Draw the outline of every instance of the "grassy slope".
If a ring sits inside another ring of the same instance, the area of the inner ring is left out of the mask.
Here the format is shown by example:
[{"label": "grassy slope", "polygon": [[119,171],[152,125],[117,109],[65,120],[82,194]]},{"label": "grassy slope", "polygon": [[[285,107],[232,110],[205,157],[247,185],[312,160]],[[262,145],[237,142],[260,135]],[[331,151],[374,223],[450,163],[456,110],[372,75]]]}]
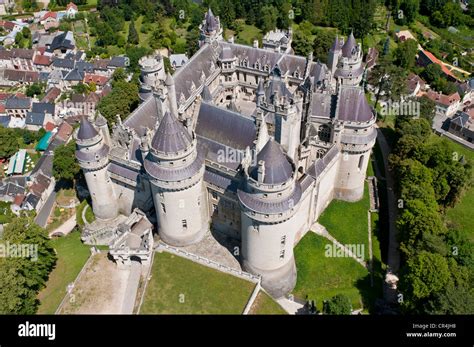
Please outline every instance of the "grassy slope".
[{"label": "grassy slope", "polygon": [[271,315],[279,314],[283,315],[287,314],[285,310],[268,295],[264,291],[260,291],[255,300],[251,310],[250,309],[250,314]]},{"label": "grassy slope", "polygon": [[148,284],[140,314],[241,314],[254,288],[254,284],[195,263],[186,259],[166,253],[156,253],[152,271],[152,278]]},{"label": "grassy slope", "polygon": [[363,267],[351,258],[334,258],[325,257],[325,245],[329,244],[328,240],[309,231],[306,236],[301,240],[295,249],[295,256],[297,269],[298,273],[297,282],[294,292],[295,296],[305,299],[307,295],[310,300],[315,300],[315,303],[319,310],[322,310],[322,302],[332,297],[337,294],[343,294],[349,297],[352,303],[353,309],[361,308],[361,295],[359,287],[367,281],[369,274]]},{"label": "grassy slope", "polygon": [[368,187],[366,182],[364,190],[364,196],[359,202],[348,202],[337,200],[333,200],[327,208],[319,218],[319,223],[326,227],[329,233],[333,236],[340,242],[344,244],[364,244],[365,260],[368,256],[368,235],[367,214],[370,204],[369,200]]},{"label": "grassy slope", "polygon": [[66,288],[69,283],[73,282],[81,270],[90,255],[89,247],[81,243],[79,232],[73,232],[70,235],[52,240],[53,245],[57,252],[58,260],[55,268],[50,275],[46,287],[39,293],[38,298],[41,304],[37,313],[44,314],[54,314],[61,301],[66,293]]}]

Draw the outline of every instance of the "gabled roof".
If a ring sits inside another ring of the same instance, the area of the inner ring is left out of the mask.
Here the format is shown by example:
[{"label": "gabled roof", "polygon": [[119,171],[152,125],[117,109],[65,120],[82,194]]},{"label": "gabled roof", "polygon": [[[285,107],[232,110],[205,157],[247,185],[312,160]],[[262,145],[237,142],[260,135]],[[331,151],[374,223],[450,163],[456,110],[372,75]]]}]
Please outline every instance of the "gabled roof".
[{"label": "gabled roof", "polygon": [[20,98],[16,96],[9,97],[6,101],[5,105],[6,109],[29,109],[31,106],[31,98]]},{"label": "gabled roof", "polygon": [[[291,177],[293,172],[293,168],[288,159],[283,152],[281,146],[271,138],[263,148],[257,155],[257,164],[263,161],[265,170],[263,183],[270,184],[281,184],[288,181]],[[258,165],[251,168],[249,174],[253,179],[258,180]]]},{"label": "gabled roof", "polygon": [[153,138],[151,146],[157,151],[167,153],[174,153],[186,150],[192,144],[192,137],[182,124],[170,112],[166,112]]},{"label": "gabled roof", "polygon": [[69,81],[83,81],[84,77],[84,73],[83,72],[78,70],[79,69],[72,69],[64,78],[64,80]]},{"label": "gabled roof", "polygon": [[55,112],[55,105],[54,103],[38,102],[34,102],[32,106],[32,112],[38,113],[49,114],[54,114]]}]

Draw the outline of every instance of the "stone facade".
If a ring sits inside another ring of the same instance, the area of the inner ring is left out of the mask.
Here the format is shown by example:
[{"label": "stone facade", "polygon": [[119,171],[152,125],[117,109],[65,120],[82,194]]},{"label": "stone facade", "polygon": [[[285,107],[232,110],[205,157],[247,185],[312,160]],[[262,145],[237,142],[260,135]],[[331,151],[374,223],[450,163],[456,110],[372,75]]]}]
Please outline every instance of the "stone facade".
[{"label": "stone facade", "polygon": [[199,242],[209,230],[226,234],[240,242],[241,264],[245,270],[262,276],[262,285],[276,298],[292,290],[296,282],[296,272],[293,249],[333,198],[354,201],[363,197],[365,174],[371,150],[376,140],[375,117],[359,84],[363,76],[362,51],[352,35],[344,42],[338,38],[329,52],[329,65],[313,62],[311,56],[306,58],[276,51],[241,45],[223,41],[219,21],[209,10],[201,28],[201,49],[173,76],[165,74],[160,56],[141,59],[141,105],[123,122],[118,118],[110,137],[102,119],[98,118],[93,125],[84,119],[76,135],[78,142],[78,159],[86,175],[87,184],[93,198],[93,208],[98,218],[113,218],[117,213],[128,215],[136,208],[156,216],[158,233],[164,242],[179,247]]}]

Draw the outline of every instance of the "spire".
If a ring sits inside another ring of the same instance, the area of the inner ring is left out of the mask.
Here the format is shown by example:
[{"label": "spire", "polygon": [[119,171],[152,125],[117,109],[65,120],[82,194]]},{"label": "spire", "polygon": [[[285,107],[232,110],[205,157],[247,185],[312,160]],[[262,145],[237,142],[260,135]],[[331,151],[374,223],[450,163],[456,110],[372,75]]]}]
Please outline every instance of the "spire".
[{"label": "spire", "polygon": [[77,134],[77,139],[82,140],[86,140],[91,139],[98,135],[98,133],[91,123],[89,121],[85,116],[83,116],[80,123],[80,127]]},{"label": "spire", "polygon": [[[257,155],[257,163],[263,162],[264,171],[265,173],[263,183],[268,184],[281,184],[288,181],[291,177],[293,173],[293,168],[289,161],[283,152],[279,144],[275,142],[271,137],[264,147]],[[252,167],[250,175],[253,179],[258,180],[259,165]]]},{"label": "spire", "polygon": [[206,29],[207,32],[211,32],[217,30],[218,28],[218,24],[216,18],[213,13],[210,7],[207,12],[205,17]]},{"label": "spire", "polygon": [[352,55],[353,50],[357,45],[355,38],[352,31],[351,32],[351,33],[347,40],[343,46],[342,49],[342,53],[344,57],[351,57]]},{"label": "spire", "polygon": [[174,85],[174,79],[170,73],[168,71],[167,76],[165,81],[165,85],[168,86]]},{"label": "spire", "polygon": [[257,153],[261,151],[269,139],[269,137],[267,125],[265,118],[265,117],[262,113],[262,119],[260,125],[259,131],[257,137],[256,145],[256,149]]},{"label": "spire", "polygon": [[338,36],[337,34],[336,37],[332,46],[331,49],[332,52],[339,51],[341,49]]},{"label": "spire", "polygon": [[151,146],[156,151],[167,153],[175,153],[186,150],[192,143],[192,137],[182,124],[169,112],[166,112],[153,138]]}]

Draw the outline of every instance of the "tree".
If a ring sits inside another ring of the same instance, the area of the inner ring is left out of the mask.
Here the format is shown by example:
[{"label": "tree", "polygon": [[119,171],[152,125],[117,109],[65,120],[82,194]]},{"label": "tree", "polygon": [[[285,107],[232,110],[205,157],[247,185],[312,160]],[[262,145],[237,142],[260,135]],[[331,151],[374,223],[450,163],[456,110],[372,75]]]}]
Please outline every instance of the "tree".
[{"label": "tree", "polygon": [[314,59],[323,63],[327,63],[328,53],[335,39],[335,36],[333,32],[325,30],[319,30],[316,32],[316,36],[313,42],[313,47]]},{"label": "tree", "polygon": [[14,134],[13,130],[0,126],[0,158],[8,158],[12,156],[19,149],[19,145],[17,139]]},{"label": "tree", "polygon": [[135,27],[134,21],[132,19],[130,22],[128,37],[128,43],[132,45],[137,45],[139,42],[139,37]]},{"label": "tree", "polygon": [[137,84],[123,80],[114,81],[112,91],[106,96],[101,99],[98,105],[98,109],[107,120],[110,127],[116,122],[116,115],[119,115],[123,119],[129,115],[135,108],[138,104],[139,100],[138,93],[138,88]]},{"label": "tree", "polygon": [[33,97],[36,95],[41,95],[44,91],[45,84],[36,82],[26,87],[26,95],[29,97]]},{"label": "tree", "polygon": [[312,50],[312,43],[304,33],[298,30],[294,32],[292,46],[296,55],[298,55],[307,56]]},{"label": "tree", "polygon": [[275,8],[271,5],[267,5],[262,7],[261,12],[260,10],[261,16],[257,19],[257,23],[260,29],[265,33],[275,29],[277,22],[277,12]]},{"label": "tree", "polygon": [[73,182],[79,173],[80,172],[80,168],[75,158],[75,149],[76,145],[74,141],[70,141],[69,143],[56,147],[54,151],[53,164],[53,174],[57,181]]},{"label": "tree", "polygon": [[3,240],[11,245],[28,245],[28,253],[21,254],[21,257],[14,257],[0,258],[0,314],[35,314],[38,305],[37,292],[44,287],[49,274],[55,265],[56,259],[56,255],[45,230],[34,223],[33,220],[27,217],[14,218],[12,222],[5,226]]},{"label": "tree", "polygon": [[352,306],[349,298],[344,295],[339,294],[324,302],[323,309],[324,314],[333,315],[347,315],[351,314],[352,310]]},{"label": "tree", "polygon": [[404,293],[404,301],[402,306],[411,311],[415,310],[422,299],[428,299],[432,294],[436,294],[444,290],[450,279],[450,271],[448,263],[446,259],[440,255],[430,253],[425,251],[421,251],[408,260],[407,264],[402,270],[402,275],[399,283],[401,292]]},{"label": "tree", "polygon": [[412,39],[408,39],[408,40],[401,42],[398,46],[394,53],[395,63],[400,67],[409,70],[414,66],[417,52],[418,50],[418,45],[416,41]]}]

